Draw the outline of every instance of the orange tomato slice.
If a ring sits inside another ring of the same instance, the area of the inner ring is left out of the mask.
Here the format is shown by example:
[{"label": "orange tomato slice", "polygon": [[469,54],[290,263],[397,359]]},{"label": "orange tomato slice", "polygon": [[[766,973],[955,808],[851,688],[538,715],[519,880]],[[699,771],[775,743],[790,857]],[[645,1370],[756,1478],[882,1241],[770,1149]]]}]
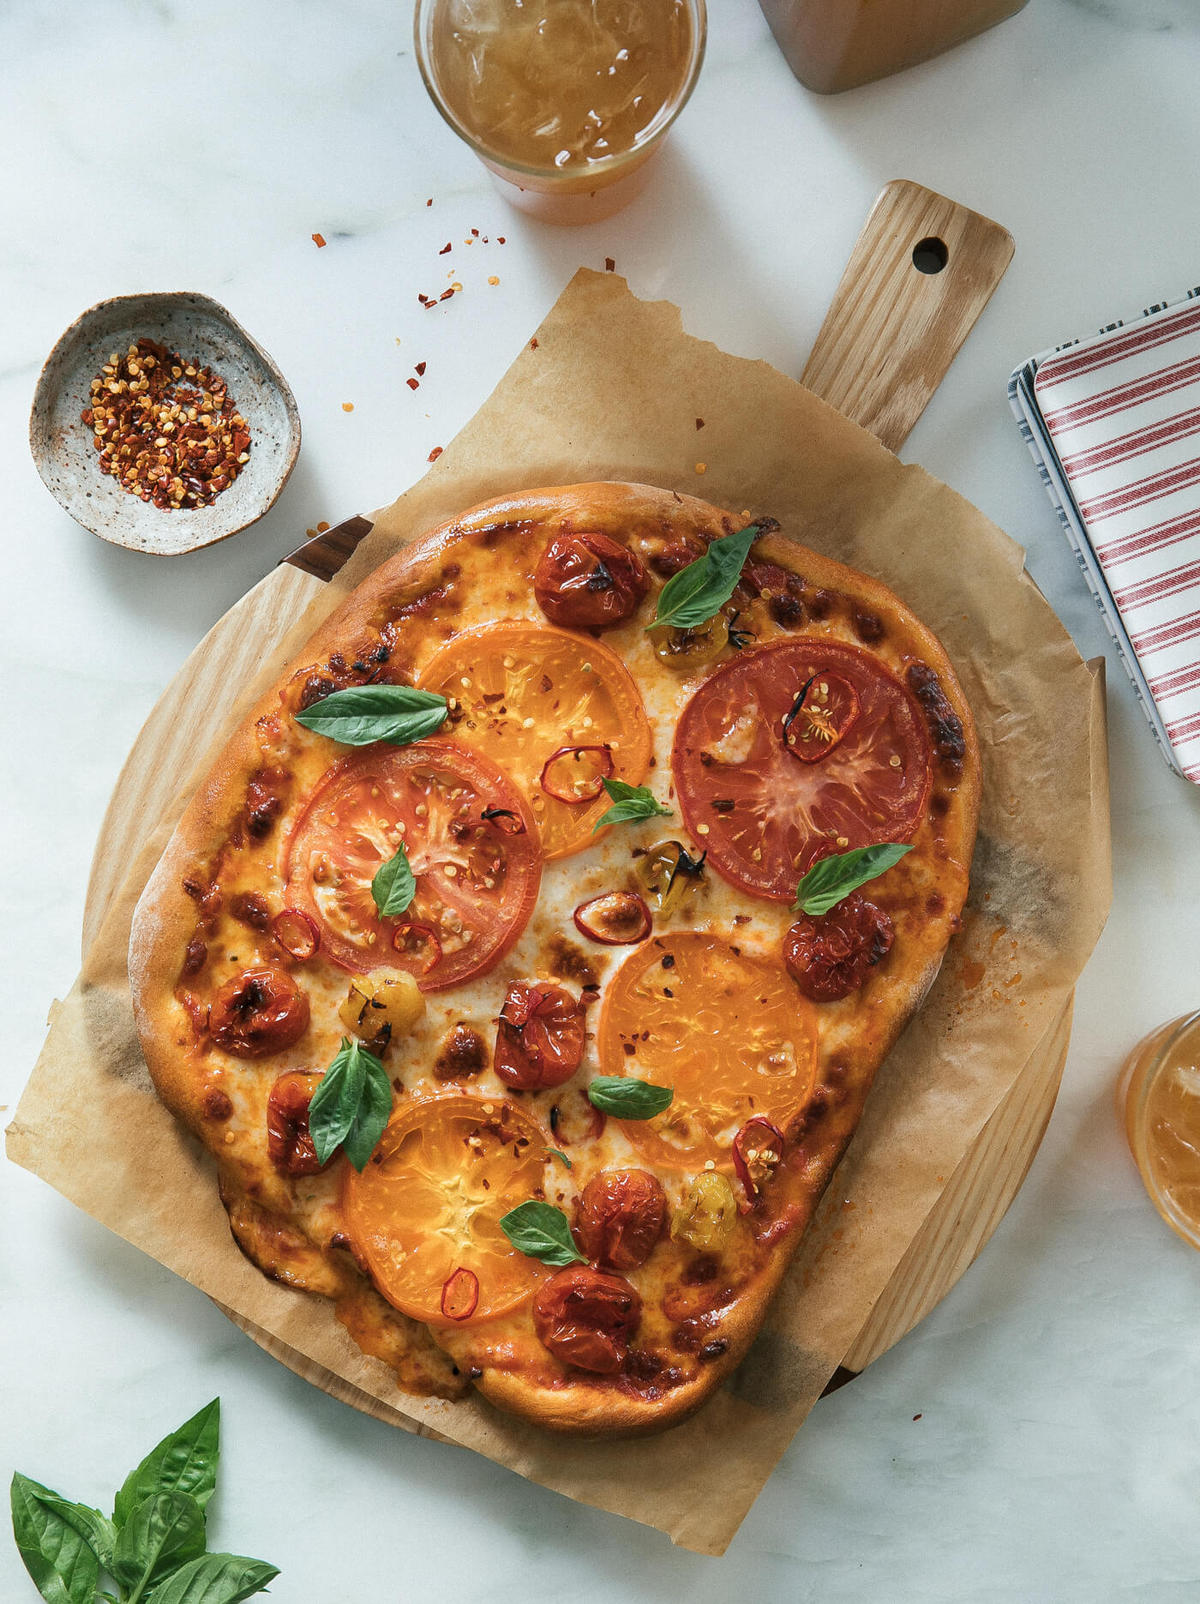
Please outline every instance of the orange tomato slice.
[{"label": "orange tomato slice", "polygon": [[[410,1103],[394,1113],[363,1173],[347,1174],[345,1200],[351,1238],[366,1261],[379,1291],[403,1313],[419,1321],[440,1326],[473,1324],[503,1314],[528,1299],[550,1272],[543,1264],[516,1251],[500,1229],[500,1219],[544,1184],[549,1145],[543,1130],[508,1099],[453,1095]],[[478,1282],[478,1297],[465,1317],[455,1320],[449,1312],[465,1305],[456,1292],[472,1275]]]},{"label": "orange tomato slice", "polygon": [[[652,750],[651,731],[637,686],[621,660],[601,642],[548,627],[518,622],[504,622],[465,630],[440,650],[420,675],[419,686],[451,698],[451,718],[447,728],[462,744],[479,750],[503,768],[533,807],[546,858],[565,857],[589,844],[596,821],[611,802],[600,786],[596,753],[606,749],[611,756],[611,776],[635,785],[644,780]],[[569,791],[560,772],[570,768],[563,751],[579,753],[581,799],[566,800],[546,789]],[[542,779],[551,759],[556,759],[544,784]]]},{"label": "orange tomato slice", "polygon": [[603,1074],[631,1076],[674,1089],[674,1101],[660,1116],[621,1124],[632,1145],[652,1164],[694,1170],[710,1160],[720,1169],[732,1169],[732,1141],[739,1128],[755,1115],[783,1127],[805,1102],[814,1080],[817,1040],[817,1012],[801,995],[781,967],[738,951],[719,937],[700,932],[670,932],[647,940],[616,972],[604,1002],[598,1033],[598,1050]]}]

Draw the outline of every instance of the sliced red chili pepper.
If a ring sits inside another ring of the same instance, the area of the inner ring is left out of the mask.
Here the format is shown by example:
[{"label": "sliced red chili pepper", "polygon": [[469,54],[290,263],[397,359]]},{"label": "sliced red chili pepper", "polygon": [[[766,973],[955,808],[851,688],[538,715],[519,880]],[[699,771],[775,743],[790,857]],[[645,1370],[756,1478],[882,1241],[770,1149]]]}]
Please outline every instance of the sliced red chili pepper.
[{"label": "sliced red chili pepper", "polygon": [[509,835],[518,835],[525,832],[525,824],[518,814],[508,809],[490,806],[483,809],[480,816],[484,822],[492,823],[501,833]]},{"label": "sliced red chili pepper", "polygon": [[747,1212],[761,1196],[763,1188],[782,1159],[785,1145],[783,1134],[772,1122],[761,1116],[756,1116],[744,1124],[734,1138],[732,1149],[734,1169],[747,1197],[741,1212]]},{"label": "sliced red chili pepper", "polygon": [[314,920],[302,910],[290,907],[284,909],[274,917],[271,928],[275,939],[293,958],[302,962],[312,958],[320,947],[320,932]]},{"label": "sliced red chili pepper", "polygon": [[650,933],[652,926],[651,914],[645,901],[634,892],[614,891],[599,895],[580,904],[573,913],[574,923],[581,933],[597,943],[608,945],[632,945],[644,940]]},{"label": "sliced red chili pepper", "polygon": [[441,1299],[441,1313],[448,1319],[459,1321],[467,1319],[474,1313],[479,1298],[479,1282],[475,1273],[463,1267],[457,1267],[443,1284]]},{"label": "sliced red chili pepper", "polygon": [[592,801],[602,793],[602,780],[614,774],[614,765],[611,750],[607,745],[599,746],[563,746],[552,754],[543,767],[540,778],[540,786],[551,797],[570,804],[584,804]]},{"label": "sliced red chili pepper", "polygon": [[437,934],[430,925],[414,921],[403,921],[396,926],[392,939],[394,949],[401,958],[411,960],[411,973],[424,974],[431,970],[442,957],[443,949]]}]

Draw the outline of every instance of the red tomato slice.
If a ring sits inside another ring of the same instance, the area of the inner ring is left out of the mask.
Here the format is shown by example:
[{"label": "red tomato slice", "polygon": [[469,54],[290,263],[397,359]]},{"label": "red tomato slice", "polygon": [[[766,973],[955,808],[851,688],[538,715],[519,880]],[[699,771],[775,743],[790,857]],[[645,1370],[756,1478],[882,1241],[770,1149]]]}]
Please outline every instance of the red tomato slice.
[{"label": "red tomato slice", "polygon": [[[543,859],[536,823],[527,802],[491,759],[444,741],[431,740],[400,748],[377,746],[357,751],[333,766],[321,780],[289,843],[286,902],[312,915],[321,932],[321,953],[354,974],[387,967],[413,972],[423,991],[437,991],[465,981],[489,969],[517,940],[535,907]],[[406,912],[394,918],[380,918],[371,893],[371,879],[403,842],[416,882],[415,897]],[[429,931],[433,941],[413,944],[414,925]],[[485,809],[503,809],[500,818],[483,818]]]},{"label": "red tomato slice", "polygon": [[[776,901],[791,900],[800,877],[822,856],[880,842],[905,842],[915,833],[926,805],[932,774],[932,750],[920,707],[903,684],[867,652],[831,642],[798,638],[747,651],[720,667],[695,693],[679,721],[672,756],[673,777],[683,817],[694,837],[708,850],[708,862],[733,886]],[[817,761],[798,761],[786,741],[805,715],[784,724],[808,683],[828,685],[829,723],[835,736]]]}]

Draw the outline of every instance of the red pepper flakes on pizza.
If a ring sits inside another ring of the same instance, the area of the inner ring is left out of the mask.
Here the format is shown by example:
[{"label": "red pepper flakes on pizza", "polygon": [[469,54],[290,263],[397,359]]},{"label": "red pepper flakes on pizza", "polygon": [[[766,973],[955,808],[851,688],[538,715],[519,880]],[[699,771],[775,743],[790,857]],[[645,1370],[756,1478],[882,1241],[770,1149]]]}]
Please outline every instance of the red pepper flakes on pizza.
[{"label": "red pepper flakes on pizza", "polygon": [[212,1152],[235,1239],[267,1275],[333,1300],[338,1319],[412,1391],[459,1397],[471,1384],[495,1404],[549,1427],[594,1433],[658,1429],[707,1399],[742,1357],[862,1111],[873,1075],[935,976],[965,900],[981,784],[972,718],[940,642],[883,585],[798,545],[767,518],[745,526],[697,499],[643,486],[605,483],[516,494],[462,515],[401,550],[338,608],[231,739],[185,813],[138,906],[130,967],[141,1040],[160,1096]]}]

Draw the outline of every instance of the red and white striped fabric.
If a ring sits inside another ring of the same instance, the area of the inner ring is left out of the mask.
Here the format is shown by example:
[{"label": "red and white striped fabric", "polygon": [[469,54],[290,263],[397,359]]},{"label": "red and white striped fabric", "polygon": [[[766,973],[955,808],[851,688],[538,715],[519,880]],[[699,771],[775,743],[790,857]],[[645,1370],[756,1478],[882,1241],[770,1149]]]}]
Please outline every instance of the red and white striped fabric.
[{"label": "red and white striped fabric", "polygon": [[1117,606],[1181,769],[1192,780],[1200,783],[1200,303],[1193,301],[1048,357],[1037,367],[1034,389],[1041,416],[1071,490],[1092,549]]}]

